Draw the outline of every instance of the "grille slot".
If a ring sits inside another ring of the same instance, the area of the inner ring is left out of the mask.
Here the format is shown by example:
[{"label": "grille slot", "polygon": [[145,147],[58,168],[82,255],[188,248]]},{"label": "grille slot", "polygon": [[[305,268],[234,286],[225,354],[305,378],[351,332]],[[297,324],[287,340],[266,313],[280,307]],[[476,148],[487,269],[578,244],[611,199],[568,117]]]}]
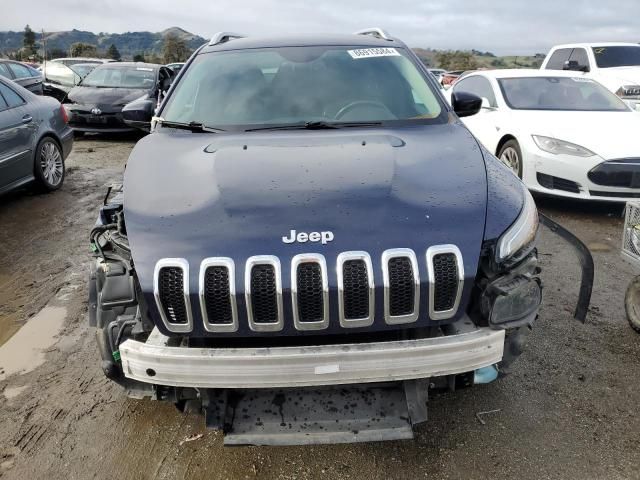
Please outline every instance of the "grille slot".
[{"label": "grille slot", "polygon": [[154,273],[154,295],[158,309],[162,319],[167,329],[172,332],[189,332],[192,328],[192,320],[191,311],[188,294],[189,290],[189,274],[188,263],[182,259],[165,259],[157,262]]},{"label": "grille slot", "polygon": [[392,249],[384,252],[382,256],[382,267],[385,286],[385,321],[389,324],[411,323],[417,320],[419,313],[419,275],[415,253],[409,249]]},{"label": "grille slot", "polygon": [[238,329],[237,310],[235,295],[235,268],[232,258],[208,258],[201,263],[200,270],[199,289],[200,303],[205,329],[212,332],[232,332]]},{"label": "grille slot", "polygon": [[297,329],[302,330],[322,329],[327,327],[329,319],[328,312],[328,283],[326,262],[323,256],[319,254],[304,254],[293,257],[291,271],[292,305],[295,325]]},{"label": "grille slot", "polygon": [[280,263],[278,257],[266,256],[257,256],[248,258],[245,271],[245,290],[247,309],[250,328],[255,331],[277,331],[283,328],[282,308],[282,289]]},{"label": "grille slot", "polygon": [[452,245],[444,245],[442,246],[430,247],[427,251],[427,263],[429,270],[429,276],[430,288],[429,299],[430,315],[432,319],[437,320],[450,318],[456,313],[461,296],[464,277],[462,260],[462,256],[458,248]]},{"label": "grille slot", "polygon": [[337,268],[338,274],[339,302],[340,323],[344,327],[358,327],[372,325],[374,317],[374,286],[371,260],[367,252],[344,252],[338,256]]}]

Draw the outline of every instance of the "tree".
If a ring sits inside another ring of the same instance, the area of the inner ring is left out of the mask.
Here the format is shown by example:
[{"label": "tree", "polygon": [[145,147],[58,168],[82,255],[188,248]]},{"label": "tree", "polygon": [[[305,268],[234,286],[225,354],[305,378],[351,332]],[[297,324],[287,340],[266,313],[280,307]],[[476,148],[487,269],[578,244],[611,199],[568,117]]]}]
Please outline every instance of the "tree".
[{"label": "tree", "polygon": [[70,45],[70,57],[97,57],[97,49],[95,45],[85,43],[81,42],[77,42]]},{"label": "tree", "polygon": [[181,38],[173,34],[169,34],[164,37],[163,52],[164,63],[168,64],[178,62],[183,62],[187,60],[190,54],[190,52],[184,39]]},{"label": "tree", "polygon": [[107,51],[107,57],[117,61],[121,60],[121,55],[114,43],[113,45],[112,43]]},{"label": "tree", "polygon": [[53,59],[65,57],[67,56],[67,52],[59,48],[53,48],[47,50],[47,59]]},{"label": "tree", "polygon": [[37,48],[35,42],[35,32],[31,29],[29,25],[25,25],[23,43],[25,53],[27,56],[31,55],[35,55],[37,52]]},{"label": "tree", "polygon": [[439,67],[450,71],[455,70],[473,70],[477,68],[478,64],[471,52],[465,51],[453,51],[449,50],[447,51],[440,51],[435,54],[436,61]]},{"label": "tree", "polygon": [[145,57],[143,53],[139,53],[134,55],[133,56],[133,61],[136,62],[145,62]]}]

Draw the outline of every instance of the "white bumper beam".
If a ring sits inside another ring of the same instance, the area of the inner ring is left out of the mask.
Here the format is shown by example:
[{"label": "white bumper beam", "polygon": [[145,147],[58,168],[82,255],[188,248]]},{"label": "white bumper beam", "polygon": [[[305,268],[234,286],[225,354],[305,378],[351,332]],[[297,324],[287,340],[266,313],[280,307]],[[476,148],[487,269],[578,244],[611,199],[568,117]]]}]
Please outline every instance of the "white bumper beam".
[{"label": "white bumper beam", "polygon": [[128,339],[119,347],[125,377],[141,382],[179,387],[218,388],[267,388],[313,386],[397,381],[463,373],[494,364],[502,360],[505,331],[473,327],[469,325],[458,325],[459,334],[423,339],[357,344],[264,348],[195,348],[167,346],[167,338],[154,329],[146,343]]}]

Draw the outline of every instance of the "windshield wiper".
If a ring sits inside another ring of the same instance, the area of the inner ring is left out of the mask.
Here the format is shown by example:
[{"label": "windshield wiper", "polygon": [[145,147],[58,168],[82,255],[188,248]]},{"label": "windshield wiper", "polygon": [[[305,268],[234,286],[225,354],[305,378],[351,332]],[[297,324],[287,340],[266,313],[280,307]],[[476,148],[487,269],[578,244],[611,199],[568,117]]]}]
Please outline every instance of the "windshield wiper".
[{"label": "windshield wiper", "polygon": [[310,121],[301,123],[251,128],[245,130],[246,132],[272,130],[291,130],[306,129],[310,130],[331,129],[335,129],[355,127],[363,127],[378,126],[382,124],[381,122],[337,122],[315,121]]},{"label": "windshield wiper", "polygon": [[182,129],[188,130],[194,132],[207,132],[216,133],[226,131],[218,128],[209,127],[199,122],[194,121],[187,123],[175,122],[163,120],[159,120],[159,124],[164,127]]}]

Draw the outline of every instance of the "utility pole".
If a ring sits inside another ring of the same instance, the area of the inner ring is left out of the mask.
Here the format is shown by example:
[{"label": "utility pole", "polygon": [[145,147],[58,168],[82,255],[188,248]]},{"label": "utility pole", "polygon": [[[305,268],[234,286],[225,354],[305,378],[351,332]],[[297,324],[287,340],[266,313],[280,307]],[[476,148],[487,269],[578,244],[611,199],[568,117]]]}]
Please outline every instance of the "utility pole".
[{"label": "utility pole", "polygon": [[43,62],[46,63],[47,58],[46,39],[44,29],[42,29],[42,35],[43,53]]}]

